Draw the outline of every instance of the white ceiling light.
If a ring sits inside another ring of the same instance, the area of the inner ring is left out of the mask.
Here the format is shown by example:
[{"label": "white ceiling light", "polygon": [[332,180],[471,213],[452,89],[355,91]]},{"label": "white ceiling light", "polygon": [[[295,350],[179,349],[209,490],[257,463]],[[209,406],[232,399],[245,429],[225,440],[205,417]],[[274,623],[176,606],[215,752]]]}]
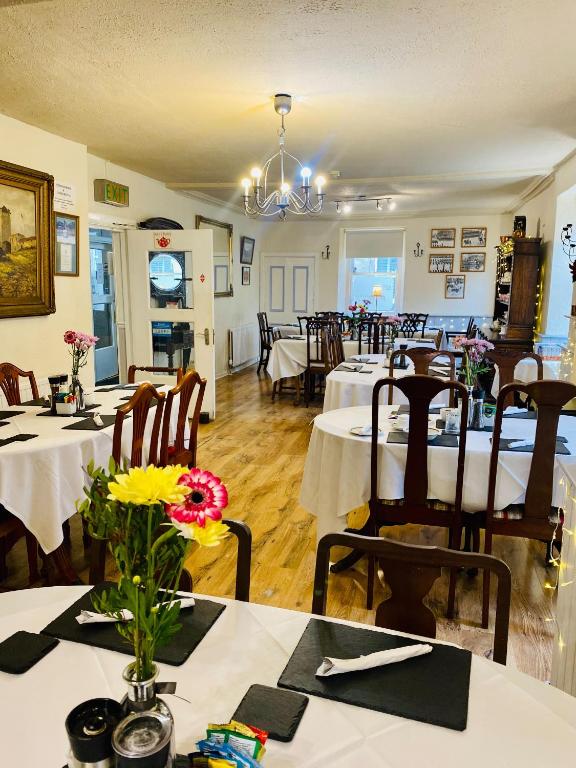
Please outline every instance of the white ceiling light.
[{"label": "white ceiling light", "polygon": [[[311,179],[313,171],[285,149],[286,134],[284,118],[291,111],[292,97],[287,94],[276,94],[274,98],[274,109],[281,117],[281,127],[278,132],[280,149],[265,162],[263,168],[253,168],[250,173],[252,180],[244,178],[242,182],[245,212],[247,216],[271,216],[278,215],[283,220],[289,212],[299,214],[319,214],[323,208],[325,178],[319,174],[314,181],[316,192],[313,200]],[[295,165],[295,176],[298,177],[301,185],[298,192],[294,191],[286,179],[288,164]],[[279,166],[279,181],[272,184],[267,181],[272,162],[276,160]]]},{"label": "white ceiling light", "polygon": [[386,201],[387,210],[390,211],[395,210],[397,205],[395,200],[388,196],[368,198],[364,195],[358,195],[353,197],[349,197],[345,200],[335,200],[336,208],[336,213],[349,213],[352,209],[350,203],[355,202],[359,203],[372,202],[376,202],[376,208],[379,212],[383,210],[383,201]]}]

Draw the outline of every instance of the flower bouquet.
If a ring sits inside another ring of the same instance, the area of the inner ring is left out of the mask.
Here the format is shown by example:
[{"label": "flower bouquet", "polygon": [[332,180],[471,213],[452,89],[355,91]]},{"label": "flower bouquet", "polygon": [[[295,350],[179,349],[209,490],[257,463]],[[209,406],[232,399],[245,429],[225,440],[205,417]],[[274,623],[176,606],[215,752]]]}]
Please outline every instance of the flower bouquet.
[{"label": "flower bouquet", "polygon": [[463,361],[461,371],[463,372],[465,384],[469,387],[478,388],[478,376],[483,373],[487,372],[489,368],[484,361],[484,356],[487,351],[494,349],[494,345],[489,341],[481,339],[469,339],[463,336],[454,339],[454,348],[463,352]]},{"label": "flower bouquet", "polygon": [[94,538],[107,540],[120,575],[118,587],[102,591],[93,601],[97,613],[121,617],[128,611],[132,618],[116,624],[119,633],[133,646],[135,661],[129,667],[130,681],[148,681],[155,676],[154,654],[157,647],[167,643],[180,628],[178,621],[180,603],[175,598],[189,545],[193,540],[201,546],[217,546],[229,529],[222,521],[222,511],[229,503],[226,488],[217,477],[206,471],[178,466],[135,468],[120,472],[112,459],[107,471],[89,464],[87,470],[92,482],[85,490],[86,497],[78,506],[78,510],[88,524],[89,531]]},{"label": "flower bouquet", "polygon": [[390,342],[393,346],[395,341],[398,336],[403,320],[397,315],[390,315],[392,316],[383,317],[380,322],[388,328]]},{"label": "flower bouquet", "polygon": [[64,333],[64,341],[69,347],[69,351],[72,357],[71,394],[75,397],[77,405],[77,409],[80,410],[84,407],[83,388],[79,380],[79,370],[87,364],[88,353],[100,338],[80,331],[69,330]]}]

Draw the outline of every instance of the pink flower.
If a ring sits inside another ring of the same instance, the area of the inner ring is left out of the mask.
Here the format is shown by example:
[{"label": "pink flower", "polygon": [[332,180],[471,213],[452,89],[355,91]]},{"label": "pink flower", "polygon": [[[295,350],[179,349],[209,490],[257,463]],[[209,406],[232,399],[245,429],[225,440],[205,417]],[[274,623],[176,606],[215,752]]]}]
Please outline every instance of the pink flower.
[{"label": "pink flower", "polygon": [[219,478],[207,471],[197,468],[193,468],[179,478],[179,484],[186,485],[192,489],[181,504],[171,504],[166,506],[166,512],[170,518],[182,523],[195,523],[201,527],[205,527],[207,519],[218,521],[222,518],[222,511],[228,504],[228,494],[226,488]]},{"label": "pink flower", "polygon": [[385,323],[393,325],[401,325],[403,321],[400,317],[396,315],[391,315],[393,316],[388,316],[384,318],[383,319]]},{"label": "pink flower", "polygon": [[77,334],[74,330],[69,330],[64,333],[64,339],[65,343],[69,344],[73,344],[75,343],[77,338]]},{"label": "pink flower", "polygon": [[357,310],[357,308],[356,304],[352,304],[348,306],[348,310],[353,312]]}]

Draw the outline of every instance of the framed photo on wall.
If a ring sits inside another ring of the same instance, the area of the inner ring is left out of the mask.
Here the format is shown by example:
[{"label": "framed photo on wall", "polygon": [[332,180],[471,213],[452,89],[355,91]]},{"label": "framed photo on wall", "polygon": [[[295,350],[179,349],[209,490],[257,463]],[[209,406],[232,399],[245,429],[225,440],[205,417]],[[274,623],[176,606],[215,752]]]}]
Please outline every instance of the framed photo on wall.
[{"label": "framed photo on wall", "polygon": [[55,312],[54,287],[54,257],[53,210],[54,178],[49,174],[0,161],[0,318],[46,315]]},{"label": "framed photo on wall", "polygon": [[454,254],[429,254],[429,273],[453,273],[454,258]]},{"label": "framed photo on wall", "polygon": [[255,243],[255,239],[245,236],[241,236],[240,262],[241,264],[252,265],[254,252]]},{"label": "framed photo on wall", "polygon": [[249,286],[250,284],[250,267],[244,266],[242,268],[242,285],[245,286]]},{"label": "framed photo on wall", "polygon": [[468,248],[473,247],[478,248],[482,248],[486,247],[487,231],[487,227],[463,227],[461,234],[461,248]]},{"label": "framed photo on wall", "polygon": [[446,248],[455,249],[456,228],[431,228],[431,248]]},{"label": "framed photo on wall", "polygon": [[55,274],[58,276],[79,276],[79,219],[77,216],[55,212],[54,215],[55,237]]},{"label": "framed photo on wall", "polygon": [[465,281],[466,279],[464,275],[445,275],[445,299],[463,299],[465,295]]},{"label": "framed photo on wall", "polygon": [[460,272],[484,272],[486,264],[486,252],[462,252],[460,255]]}]

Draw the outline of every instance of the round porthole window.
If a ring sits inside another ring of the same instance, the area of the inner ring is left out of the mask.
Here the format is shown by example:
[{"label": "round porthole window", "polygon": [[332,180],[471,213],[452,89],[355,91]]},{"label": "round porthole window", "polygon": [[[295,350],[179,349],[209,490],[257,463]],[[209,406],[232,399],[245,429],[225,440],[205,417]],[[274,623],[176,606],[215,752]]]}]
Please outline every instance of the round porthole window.
[{"label": "round porthole window", "polygon": [[156,290],[166,292],[173,292],[180,286],[183,277],[182,266],[179,260],[174,255],[167,253],[161,253],[155,255],[150,259],[149,268],[150,279]]}]

